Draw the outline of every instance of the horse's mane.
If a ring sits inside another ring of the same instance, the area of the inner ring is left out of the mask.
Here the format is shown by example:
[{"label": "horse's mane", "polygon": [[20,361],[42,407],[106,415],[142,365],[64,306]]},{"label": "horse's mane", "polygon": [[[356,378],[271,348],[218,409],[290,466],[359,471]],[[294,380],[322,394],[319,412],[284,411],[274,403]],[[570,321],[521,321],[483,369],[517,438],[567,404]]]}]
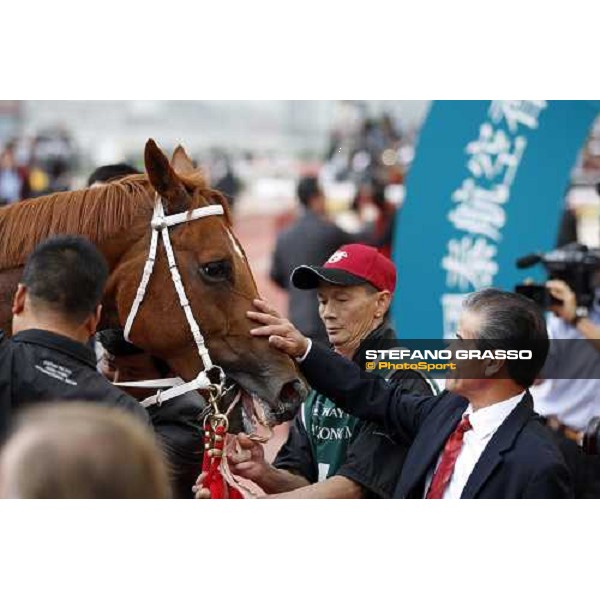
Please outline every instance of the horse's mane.
[{"label": "horse's mane", "polygon": [[[153,209],[154,192],[145,175],[133,175],[105,185],[68,192],[61,192],[22,202],[0,209],[0,270],[23,266],[29,255],[38,244],[49,236],[61,234],[82,235],[98,245],[122,230],[130,228],[141,213],[147,213]],[[184,184],[200,188],[205,202],[224,202],[220,194],[207,188],[204,179],[200,173],[180,177]]]}]

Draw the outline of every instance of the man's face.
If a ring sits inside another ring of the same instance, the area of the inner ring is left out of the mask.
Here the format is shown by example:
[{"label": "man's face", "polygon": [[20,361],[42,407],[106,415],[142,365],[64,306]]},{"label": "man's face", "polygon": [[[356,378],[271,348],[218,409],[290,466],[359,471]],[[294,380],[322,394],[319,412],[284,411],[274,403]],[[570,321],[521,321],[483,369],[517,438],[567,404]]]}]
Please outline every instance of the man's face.
[{"label": "man's face", "polygon": [[378,321],[385,313],[389,304],[389,292],[373,292],[362,286],[339,286],[322,283],[318,287],[319,313],[325,326],[330,343],[336,348],[345,347],[357,349],[361,341],[375,328]]},{"label": "man's face", "polygon": [[[446,389],[467,398],[472,394],[481,391],[490,386],[490,380],[483,376],[487,361],[472,359],[474,360],[454,359],[457,367],[455,371],[448,371],[448,376],[446,380]],[[469,311],[464,311],[461,316],[456,334],[457,339],[451,345],[451,350],[477,350],[476,342],[483,320],[480,314]]]}]

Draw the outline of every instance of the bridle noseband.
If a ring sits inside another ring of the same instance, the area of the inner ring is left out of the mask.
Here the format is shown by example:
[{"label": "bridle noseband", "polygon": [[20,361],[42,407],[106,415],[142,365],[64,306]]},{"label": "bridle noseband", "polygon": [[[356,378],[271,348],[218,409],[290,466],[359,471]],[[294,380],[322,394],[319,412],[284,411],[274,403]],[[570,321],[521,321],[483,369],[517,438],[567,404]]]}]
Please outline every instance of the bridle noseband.
[{"label": "bridle noseband", "polygon": [[170,273],[180,304],[184,312],[204,368],[193,380],[186,382],[179,378],[158,379],[136,382],[119,382],[118,386],[129,387],[158,388],[165,387],[169,388],[145,399],[141,403],[145,408],[163,402],[195,390],[209,390],[212,401],[222,395],[225,378],[223,370],[212,362],[202,334],[191,309],[182,281],[169,235],[169,228],[181,224],[206,217],[224,215],[224,210],[222,205],[213,205],[171,215],[165,215],[162,198],[157,193],[151,223],[151,237],[149,251],[137,292],[124,327],[124,339],[131,343],[129,336],[134,322],[146,294],[146,290],[155,265],[159,238],[161,235],[166,254]]}]

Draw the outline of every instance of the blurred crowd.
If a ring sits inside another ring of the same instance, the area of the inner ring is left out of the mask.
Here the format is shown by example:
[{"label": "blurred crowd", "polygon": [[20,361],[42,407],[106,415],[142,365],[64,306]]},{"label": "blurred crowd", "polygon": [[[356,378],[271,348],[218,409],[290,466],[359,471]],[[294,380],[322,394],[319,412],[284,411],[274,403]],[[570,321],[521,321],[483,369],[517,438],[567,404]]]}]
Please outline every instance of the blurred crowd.
[{"label": "blurred crowd", "polygon": [[32,138],[14,138],[5,143],[0,152],[0,205],[11,204],[20,200],[29,199],[56,192],[68,190],[71,184],[71,177],[76,167],[77,153],[72,139],[66,131],[58,130],[37,135]]},{"label": "blurred crowd", "polygon": [[410,148],[399,126],[389,114],[385,113],[378,117],[373,117],[360,114],[360,109],[351,103],[346,109],[346,114],[342,114],[337,125],[332,129],[325,158],[328,172],[338,181],[349,180],[359,184],[375,180],[382,184],[403,182],[407,166],[412,156]]}]

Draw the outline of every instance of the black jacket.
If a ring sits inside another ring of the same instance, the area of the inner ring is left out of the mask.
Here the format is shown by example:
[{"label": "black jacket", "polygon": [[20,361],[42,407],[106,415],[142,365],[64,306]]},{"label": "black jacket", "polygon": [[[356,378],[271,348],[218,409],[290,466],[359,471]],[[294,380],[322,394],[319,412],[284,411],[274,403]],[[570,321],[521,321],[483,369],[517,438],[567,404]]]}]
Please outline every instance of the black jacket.
[{"label": "black jacket", "polygon": [[[448,438],[458,424],[468,404],[464,397],[446,392],[436,396],[413,396],[394,381],[389,382],[373,374],[361,372],[358,366],[327,349],[314,344],[312,350],[300,366],[311,386],[330,397],[344,410],[361,418],[373,421],[381,425],[392,435],[410,446],[394,496],[400,498],[423,498],[426,476],[433,468]],[[477,463],[462,493],[462,498],[572,498],[570,475],[558,447],[534,410],[530,393],[525,392],[523,399],[494,434]]]},{"label": "black jacket", "polygon": [[96,360],[94,352],[88,347],[69,338],[47,331],[32,329],[17,334],[8,339],[0,330],[0,441],[4,438],[16,410],[29,404],[51,400],[88,400],[111,406],[119,407],[133,414],[145,423],[149,425],[149,414],[135,399],[118,389],[96,370]]},{"label": "black jacket", "polygon": [[[347,449],[345,461],[333,475],[343,476],[361,485],[370,497],[392,498],[409,447],[406,443],[393,441],[378,425],[361,420],[356,427]],[[302,420],[301,409],[292,421],[288,438],[276,457],[273,464],[277,468],[288,470],[302,476],[311,483],[317,483],[319,475],[318,467],[307,432]],[[405,392],[420,395],[431,395],[431,389],[422,376],[414,371],[396,371],[391,377]],[[355,361],[359,361],[364,347],[374,348],[380,343],[397,339],[394,331],[388,323],[384,324],[370,334],[362,344],[355,356]]]},{"label": "black jacket", "polygon": [[202,415],[206,404],[203,398],[197,392],[193,391],[158,405],[151,406],[148,410],[154,428],[165,455],[169,470],[174,498],[193,498],[192,487],[200,474],[202,465],[204,441]]}]

